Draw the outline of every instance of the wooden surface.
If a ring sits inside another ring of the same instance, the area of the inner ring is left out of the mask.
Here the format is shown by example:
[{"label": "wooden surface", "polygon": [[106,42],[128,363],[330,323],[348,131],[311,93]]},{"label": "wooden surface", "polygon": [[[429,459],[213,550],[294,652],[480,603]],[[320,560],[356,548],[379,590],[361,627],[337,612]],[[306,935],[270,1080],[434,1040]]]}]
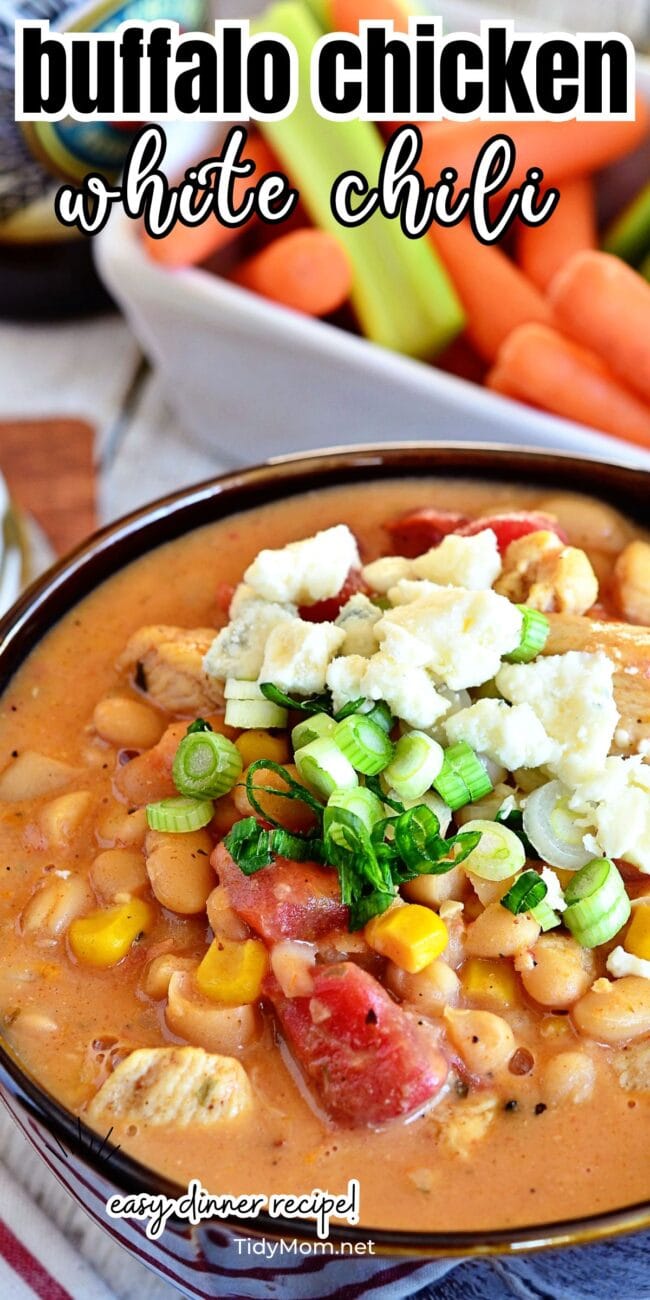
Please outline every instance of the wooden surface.
[{"label": "wooden surface", "polygon": [[97,527],[96,485],[93,458],[93,429],[85,422],[67,419],[0,423],[0,468],[7,481],[11,495],[16,504],[35,518],[58,555],[67,552]]}]

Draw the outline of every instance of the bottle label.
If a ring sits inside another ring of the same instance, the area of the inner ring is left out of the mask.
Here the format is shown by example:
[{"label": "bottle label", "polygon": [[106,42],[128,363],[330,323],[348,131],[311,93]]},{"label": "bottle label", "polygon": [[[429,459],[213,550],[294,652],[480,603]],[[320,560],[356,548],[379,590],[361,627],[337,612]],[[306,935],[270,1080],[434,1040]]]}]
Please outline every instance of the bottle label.
[{"label": "bottle label", "polygon": [[205,0],[101,0],[81,6],[68,0],[19,0],[9,19],[5,9],[0,15],[0,173],[3,183],[0,189],[0,224],[49,193],[55,178],[79,181],[90,171],[97,171],[112,179],[119,174],[137,128],[111,122],[62,120],[58,122],[16,123],[14,119],[14,21],[22,17],[47,19],[55,30],[110,32],[127,20],[152,21],[170,18],[186,30],[200,30],[205,23]]}]

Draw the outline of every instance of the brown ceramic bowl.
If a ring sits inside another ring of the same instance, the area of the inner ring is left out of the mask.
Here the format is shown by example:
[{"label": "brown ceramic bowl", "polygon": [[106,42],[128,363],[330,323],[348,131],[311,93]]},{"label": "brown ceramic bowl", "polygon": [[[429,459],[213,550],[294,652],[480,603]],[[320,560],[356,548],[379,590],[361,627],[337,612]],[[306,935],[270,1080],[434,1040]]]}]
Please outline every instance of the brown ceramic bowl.
[{"label": "brown ceramic bowl", "polygon": [[[425,443],[375,447],[369,446],[293,457],[229,474],[158,501],[103,530],[33,585],[0,623],[0,679],[6,683],[35,644],[60,617],[110,575],[149,550],[188,531],[241,510],[325,486],[409,476],[461,477],[506,481],[589,492],[648,526],[650,472],[561,454],[486,445]],[[6,1046],[0,1046],[0,1092],[18,1124],[65,1187],[114,1238],[189,1296],[276,1297],[283,1278],[319,1268],[319,1299],[340,1294],[350,1259],[293,1257],[290,1265],[234,1252],[233,1242],[241,1237],[314,1241],[314,1225],[308,1222],[271,1220],[262,1214],[257,1221],[212,1220],[191,1231],[185,1222],[173,1220],[161,1240],[149,1241],[140,1222],[113,1220],[106,1216],[105,1200],[116,1191],[145,1191],[177,1197],[181,1189],[104,1143],[43,1089]],[[421,1267],[423,1257],[460,1256],[516,1252],[583,1242],[650,1227],[650,1200],[580,1219],[477,1232],[414,1232],[333,1227],[331,1241],[375,1242],[374,1273],[344,1293],[367,1295],[393,1277]],[[411,1265],[391,1263],[390,1256],[410,1256]]]}]

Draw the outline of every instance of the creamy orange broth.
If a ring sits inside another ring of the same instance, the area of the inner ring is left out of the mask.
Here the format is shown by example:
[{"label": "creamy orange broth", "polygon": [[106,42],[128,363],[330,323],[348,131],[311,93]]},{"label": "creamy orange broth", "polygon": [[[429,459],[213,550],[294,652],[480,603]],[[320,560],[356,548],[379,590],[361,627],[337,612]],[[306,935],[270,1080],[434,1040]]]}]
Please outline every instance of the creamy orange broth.
[{"label": "creamy orange broth", "polygon": [[[131,691],[113,665],[131,632],[146,623],[219,626],[214,597],[218,582],[235,582],[262,546],[278,546],[337,522],[349,522],[359,536],[366,561],[387,550],[381,522],[425,502],[474,515],[511,505],[519,509],[539,503],[547,493],[505,486],[406,481],[311,493],[209,526],[140,559],[89,596],[42,641],[7,688],[0,705],[0,769],[27,747],[82,767],[79,787],[93,792],[93,813],[86,836],[63,863],[42,847],[35,823],[41,801],[0,804],[0,908],[4,948],[0,984],[0,1009],[6,1037],[27,1068],[66,1106],[79,1113],[102,1081],[111,1045],[148,1046],[176,1041],[165,1026],[163,1005],[144,996],[138,983],[147,959],[171,936],[182,953],[202,955],[211,936],[205,917],[181,918],[156,907],[156,926],[117,968],[105,971],[80,968],[67,954],[65,941],[45,943],[21,933],[18,918],[37,886],[58,866],[85,874],[101,846],[93,826],[115,801],[111,786],[117,753],[94,734],[91,720],[95,703],[110,690]],[[452,1092],[424,1115],[380,1132],[338,1130],[318,1117],[286,1056],[275,1049],[272,1023],[267,1018],[262,1038],[241,1053],[256,1093],[255,1112],[210,1131],[118,1126],[112,1139],[141,1161],[182,1182],[196,1176],[212,1191],[300,1191],[322,1186],[342,1190],[351,1176],[360,1178],[362,1219],[366,1225],[427,1230],[495,1228],[593,1213],[643,1199],[649,1193],[650,1096],[621,1089],[602,1049],[586,1044],[597,1065],[597,1086],[589,1102],[534,1111],[539,1099],[538,1071],[546,1055],[577,1041],[567,1015],[546,1014],[523,1000],[507,1013],[520,1045],[532,1047],[537,1065],[529,1076],[511,1076],[490,1131],[464,1155],[450,1150],[445,1137],[445,1116],[471,1113],[482,1092],[473,1088],[465,1099]]]}]

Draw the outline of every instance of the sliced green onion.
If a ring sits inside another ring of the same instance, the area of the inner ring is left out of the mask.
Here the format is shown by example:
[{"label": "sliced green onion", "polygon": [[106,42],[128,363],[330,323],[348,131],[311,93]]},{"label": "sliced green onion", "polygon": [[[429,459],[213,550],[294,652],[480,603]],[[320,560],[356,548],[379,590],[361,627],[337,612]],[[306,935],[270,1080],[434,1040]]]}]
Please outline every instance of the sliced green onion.
[{"label": "sliced green onion", "polygon": [[355,769],[367,775],[376,775],[384,769],[390,761],[393,753],[394,747],[383,727],[369,719],[367,715],[355,714],[338,723],[334,736],[335,743]]},{"label": "sliced green onion", "polygon": [[526,859],[525,849],[519,837],[511,830],[500,822],[476,819],[464,823],[463,832],[480,832],[480,842],[465,860],[464,867],[483,880],[496,881],[506,880],[515,875],[524,867]]},{"label": "sliced green onion", "polygon": [[622,877],[613,862],[606,858],[593,860],[576,872],[565,890],[566,909],[563,914],[563,922],[583,947],[593,948],[611,940],[627,921],[631,912],[631,906]]},{"label": "sliced green onion", "polygon": [[562,920],[560,916],[548,903],[545,898],[529,909],[531,917],[539,924],[542,931],[546,932],[562,924]]},{"label": "sliced green onion", "polygon": [[384,701],[380,700],[374,704],[373,708],[364,715],[383,729],[389,735],[394,725],[395,720],[388,705]]},{"label": "sliced green onion", "polygon": [[172,771],[174,784],[181,795],[214,799],[231,790],[240,774],[243,766],[241,755],[234,744],[222,735],[209,730],[187,734],[181,741],[175,754]]},{"label": "sliced green onion", "polygon": [[517,605],[522,615],[522,626],[520,642],[519,646],[509,654],[504,656],[504,661],[512,663],[526,663],[536,658],[543,648],[548,638],[550,630],[550,624],[547,616],[539,611],[525,605]]},{"label": "sliced green onion", "polygon": [[366,697],[359,697],[350,701],[343,706],[333,715],[336,722],[340,722],[349,716],[358,713],[367,704]]},{"label": "sliced green onion", "polygon": [[569,870],[576,870],[587,864],[593,855],[584,847],[583,838],[586,828],[580,827],[568,807],[569,792],[559,781],[554,780],[539,787],[527,796],[523,811],[523,830],[540,859],[554,867]]},{"label": "sliced green onion", "polygon": [[440,772],[444,761],[444,751],[438,743],[422,731],[414,730],[402,736],[396,744],[393,757],[383,773],[383,778],[401,799],[418,798],[431,788],[433,782]]},{"label": "sliced green onion", "polygon": [[268,699],[259,682],[229,678],[225,682],[224,695],[226,702],[225,721],[227,725],[240,729],[256,729],[283,728],[287,726],[288,714],[286,707]]},{"label": "sliced green onion", "polygon": [[369,920],[387,910],[394,901],[396,895],[392,892],[386,892],[382,890],[373,890],[366,894],[357,894],[349,904],[349,931],[355,932],[363,929]]},{"label": "sliced green onion", "polygon": [[232,678],[228,678],[225,683],[224,690],[224,696],[225,700],[262,700],[265,698],[257,681],[247,680]]},{"label": "sliced green onion", "polygon": [[527,870],[520,875],[500,901],[502,906],[515,915],[530,911],[545,899],[548,887],[535,870]]},{"label": "sliced green onion", "polygon": [[268,830],[261,827],[255,817],[249,817],[237,822],[224,840],[225,847],[244,874],[251,875],[272,864],[277,856],[289,858],[295,861],[323,861],[322,840],[317,837],[305,837],[291,833],[282,828]]},{"label": "sliced green onion", "polygon": [[322,797],[327,798],[337,789],[347,789],[358,785],[357,772],[334,740],[329,737],[322,737],[300,748],[295,756],[296,766],[301,777],[310,788]]},{"label": "sliced green onion", "polygon": [[523,811],[517,808],[512,808],[510,812],[504,813],[502,808],[496,815],[495,820],[507,827],[521,839],[527,857],[536,858],[537,852],[526,836],[523,826]]},{"label": "sliced green onion", "polygon": [[213,802],[209,799],[180,796],[167,798],[161,801],[146,806],[147,825],[154,830],[171,833],[183,833],[195,831],[205,826],[211,821],[214,814]]},{"label": "sliced green onion", "polygon": [[[258,793],[270,793],[274,798],[278,797],[305,803],[319,819],[322,815],[322,805],[306,787],[295,780],[292,774],[282,765],[270,760],[258,759],[249,766],[246,773],[245,785],[247,799],[250,805],[261,818],[276,828],[284,829],[282,823],[274,818],[271,814],[260,802],[257,797]],[[254,779],[261,772],[267,774],[270,770],[278,775],[285,784],[285,789],[261,783]]]},{"label": "sliced green onion", "polygon": [[336,722],[328,714],[321,712],[304,719],[293,728],[291,738],[294,751],[311,742],[322,737],[332,736],[336,728]]},{"label": "sliced green onion", "polygon": [[272,864],[273,856],[270,846],[270,836],[268,830],[263,829],[255,817],[251,816],[237,822],[223,840],[225,847],[244,874],[251,875],[259,870]]},{"label": "sliced green onion", "polygon": [[312,836],[306,837],[290,832],[283,828],[276,828],[268,832],[271,850],[274,856],[284,857],[296,861],[313,861],[320,862],[324,861],[322,841],[319,836]]},{"label": "sliced green onion", "polygon": [[[440,832],[441,836],[445,836],[451,820],[451,812],[449,808],[435,791],[429,790],[416,799],[406,798],[400,811],[409,810],[416,806],[424,806],[434,813],[440,823]],[[388,802],[388,798],[394,793],[390,788],[384,798],[384,802]]]},{"label": "sliced green onion", "polygon": [[422,874],[444,874],[465,860],[480,841],[480,833],[463,831],[445,840],[440,834],[440,825],[436,814],[425,805],[420,803],[413,808],[402,812],[394,821],[394,839],[395,849],[404,865],[393,862],[392,871],[394,883],[401,884]]},{"label": "sliced green onion", "polygon": [[384,803],[372,792],[362,786],[350,789],[336,790],[330,795],[324,817],[323,826],[325,835],[330,836],[333,841],[343,847],[347,846],[347,838],[337,830],[338,814],[340,810],[353,813],[362,822],[370,835],[375,825],[385,818]]},{"label": "sliced green onion", "polygon": [[493,789],[492,783],[485,769],[471,747],[463,740],[444,751],[444,760],[441,770],[434,782],[434,787],[446,803],[452,810],[456,810],[489,794]]},{"label": "sliced green onion", "polygon": [[231,698],[226,701],[225,723],[229,726],[243,730],[248,729],[259,729],[282,728],[286,727],[288,719],[288,713],[286,709],[263,699],[239,699]]},{"label": "sliced green onion", "polygon": [[331,702],[329,693],[323,693],[309,698],[292,696],[272,683],[261,683],[259,689],[262,697],[271,702],[281,707],[309,714],[317,714],[328,707]]},{"label": "sliced green onion", "polygon": [[196,718],[187,728],[186,735],[188,736],[195,733],[208,732],[214,731],[211,724],[202,718]]}]

